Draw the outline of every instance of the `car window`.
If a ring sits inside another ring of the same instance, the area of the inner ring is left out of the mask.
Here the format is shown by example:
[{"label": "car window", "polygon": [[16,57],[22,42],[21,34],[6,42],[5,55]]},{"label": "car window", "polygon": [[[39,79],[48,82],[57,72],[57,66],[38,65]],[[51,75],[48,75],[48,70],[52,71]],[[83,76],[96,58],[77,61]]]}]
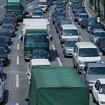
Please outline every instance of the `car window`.
[{"label": "car window", "polygon": [[89,67],[85,66],[84,70],[87,74],[87,70],[88,68]]},{"label": "car window", "polygon": [[99,83],[100,83],[98,79],[97,82],[96,81],[95,86],[96,90],[100,89],[99,88]]},{"label": "car window", "polygon": [[74,53],[77,53],[78,51],[78,49],[76,45],[74,45]]}]

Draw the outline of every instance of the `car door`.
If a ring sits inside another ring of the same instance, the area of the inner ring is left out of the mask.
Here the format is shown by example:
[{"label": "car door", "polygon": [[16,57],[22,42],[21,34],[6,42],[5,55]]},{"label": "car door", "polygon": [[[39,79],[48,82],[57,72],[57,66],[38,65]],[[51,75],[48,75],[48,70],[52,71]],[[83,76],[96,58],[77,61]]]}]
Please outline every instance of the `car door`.
[{"label": "car door", "polygon": [[98,102],[98,100],[99,88],[100,83],[98,79],[93,87],[93,94],[96,101]]}]

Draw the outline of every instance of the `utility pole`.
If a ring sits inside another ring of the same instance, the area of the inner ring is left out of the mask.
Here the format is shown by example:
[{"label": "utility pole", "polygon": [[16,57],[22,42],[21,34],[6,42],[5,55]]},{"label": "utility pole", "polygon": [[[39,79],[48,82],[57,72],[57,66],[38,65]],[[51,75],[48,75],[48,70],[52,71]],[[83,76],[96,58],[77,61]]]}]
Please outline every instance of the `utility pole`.
[{"label": "utility pole", "polygon": [[104,1],[104,20],[105,18],[105,0]]},{"label": "utility pole", "polygon": [[101,1],[98,0],[98,15],[100,18],[100,7],[99,2]]}]

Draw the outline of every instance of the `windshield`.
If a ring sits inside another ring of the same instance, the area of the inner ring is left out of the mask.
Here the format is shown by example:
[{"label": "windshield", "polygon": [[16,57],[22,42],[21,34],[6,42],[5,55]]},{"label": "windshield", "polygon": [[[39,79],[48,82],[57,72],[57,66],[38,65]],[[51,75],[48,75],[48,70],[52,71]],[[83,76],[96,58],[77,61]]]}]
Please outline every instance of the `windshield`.
[{"label": "windshield", "polygon": [[74,46],[77,41],[68,41],[65,43],[65,47],[74,47]]},{"label": "windshield", "polygon": [[32,55],[32,59],[43,58],[47,58],[47,54],[45,53],[41,53],[43,52],[39,53],[36,53]]},{"label": "windshield", "polygon": [[101,84],[99,90],[100,95],[101,94],[105,94],[105,84]]},{"label": "windshield", "polygon": [[99,33],[94,33],[93,36],[96,37],[105,37],[105,32],[99,32],[101,33],[97,32]]},{"label": "windshield", "polygon": [[42,16],[42,12],[34,12],[33,15],[38,15]]},{"label": "windshield", "polygon": [[48,40],[46,36],[40,35],[36,36],[38,35],[29,35],[25,37],[25,44],[28,45],[42,45],[46,43],[48,44]]},{"label": "windshield", "polygon": [[3,23],[15,23],[15,20],[13,19],[7,18],[9,19],[3,19]]},{"label": "windshield", "polygon": [[79,56],[82,57],[95,57],[99,56],[98,50],[95,48],[81,48],[83,49],[79,49]]},{"label": "windshield", "polygon": [[64,30],[63,33],[64,36],[71,36],[78,35],[78,33],[76,29],[72,29],[70,30],[69,28],[68,30]]},{"label": "windshield", "polygon": [[93,75],[105,75],[105,67],[90,67],[88,73],[88,74]]},{"label": "windshield", "polygon": [[2,25],[1,28],[12,29],[14,28],[10,25]]},{"label": "windshield", "polygon": [[81,15],[78,17],[83,18],[88,18],[88,15]]},{"label": "windshield", "polygon": [[73,3],[77,3],[82,2],[82,0],[72,0]]},{"label": "windshield", "polygon": [[5,43],[6,42],[4,38],[0,38],[0,43]]},{"label": "windshield", "polygon": [[22,10],[22,5],[7,5],[7,9],[14,10]]},{"label": "windshield", "polygon": [[47,5],[47,2],[39,2],[39,5]]},{"label": "windshield", "polygon": [[91,25],[98,24],[97,20],[95,19],[91,19],[90,21],[89,19],[88,25]]}]

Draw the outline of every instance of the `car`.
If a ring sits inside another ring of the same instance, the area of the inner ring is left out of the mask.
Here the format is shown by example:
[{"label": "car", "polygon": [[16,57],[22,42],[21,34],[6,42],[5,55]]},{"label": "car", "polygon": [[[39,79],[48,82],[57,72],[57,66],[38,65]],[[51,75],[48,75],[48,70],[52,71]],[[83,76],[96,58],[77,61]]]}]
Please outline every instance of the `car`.
[{"label": "car", "polygon": [[76,68],[79,73],[81,73],[83,68],[84,68],[86,63],[101,63],[102,62],[101,58],[101,54],[95,45],[91,42],[77,42],[76,44],[75,42],[73,53],[73,64],[74,68]]},{"label": "car", "polygon": [[0,36],[0,47],[4,48],[6,53],[8,53],[9,49],[8,50],[8,45],[6,39],[6,37],[4,36]]},{"label": "car", "polygon": [[76,23],[78,16],[79,18],[79,14],[84,13],[86,13],[86,11],[83,7],[81,8],[76,10],[74,14],[74,20]]},{"label": "car", "polygon": [[57,5],[55,8],[55,10],[60,11],[65,11],[65,6],[63,5]]},{"label": "car", "polygon": [[16,23],[14,18],[12,17],[5,17],[2,21],[1,25],[6,24],[12,24],[15,29],[16,29]]},{"label": "car", "polygon": [[52,15],[53,24],[55,24],[55,19],[56,21],[57,16],[66,16],[66,13],[65,15],[63,11],[59,11],[57,10],[55,11],[54,12]]},{"label": "car", "polygon": [[29,63],[28,70],[28,80],[30,85],[31,78],[31,74],[32,68],[34,68],[38,66],[50,66],[51,65],[48,59],[42,59],[44,58],[40,59],[31,59]]},{"label": "car", "polygon": [[38,19],[43,18],[44,18],[43,13],[43,11],[41,10],[35,10],[32,15],[32,18],[40,18]]},{"label": "car", "polygon": [[82,6],[76,3],[77,4],[72,5],[72,12],[75,13],[75,11],[76,11],[81,8],[82,8]]},{"label": "car", "polygon": [[48,59],[48,54],[46,50],[36,49],[37,50],[33,50],[32,55],[32,59]]},{"label": "car", "polygon": [[99,105],[105,105],[105,78],[101,78],[97,79],[93,86],[92,94],[93,98],[93,102],[95,102]]},{"label": "car", "polygon": [[88,24],[87,18],[83,18],[80,23],[80,27],[83,29],[85,29]]},{"label": "car", "polygon": [[85,66],[83,70],[82,71],[81,76],[82,74],[82,79],[84,80],[87,85],[90,91],[91,90],[93,89],[93,86],[95,82],[98,78],[104,78],[105,76],[105,64],[99,63],[88,63],[86,64],[85,65]]},{"label": "car", "polygon": [[60,34],[61,29],[61,25],[68,24],[72,24],[72,21],[70,20],[64,19],[66,20],[62,20],[59,22],[58,29],[58,34]]},{"label": "car", "polygon": [[95,44],[101,53],[102,52],[104,55],[105,53],[105,38],[101,37],[103,38],[99,38],[96,42]]},{"label": "car", "polygon": [[96,29],[101,29],[105,30],[105,28],[103,24],[101,23],[99,24],[94,24],[90,29],[90,34],[93,34],[93,30]]},{"label": "car", "polygon": [[92,35],[90,35],[90,41],[94,43],[95,44],[98,39],[101,38],[105,38],[105,31],[102,29],[94,29]]},{"label": "car", "polygon": [[98,24],[97,19],[96,17],[91,17],[87,19],[88,24],[86,26],[86,31],[89,32],[90,32],[91,27],[95,26],[94,25],[94,24]]},{"label": "car", "polygon": [[74,44],[79,41],[76,39],[67,39],[64,44],[63,47],[63,51],[64,57],[72,57],[73,50],[74,48]]},{"label": "car", "polygon": [[83,18],[87,18],[88,20],[88,14],[86,13],[80,13],[78,17],[77,18],[78,24],[79,26]]},{"label": "car", "polygon": [[69,0],[69,5],[71,6],[77,3],[80,5],[82,5],[82,1],[84,0]]},{"label": "car", "polygon": [[60,37],[60,43],[63,44],[64,44],[64,42],[68,39],[77,39],[79,42],[80,38],[79,36],[80,34],[77,28],[74,24],[66,24],[68,25],[65,24],[61,26]]},{"label": "car", "polygon": [[40,7],[35,7],[33,11],[40,10],[42,11],[42,8]]},{"label": "car", "polygon": [[13,17],[14,18],[16,23],[18,22],[18,16],[14,13],[6,13],[5,17]]},{"label": "car", "polygon": [[8,56],[4,49],[5,48],[0,47],[0,59],[3,63],[4,66],[7,66],[8,58]]},{"label": "car", "polygon": [[8,29],[9,33],[10,31],[11,37],[13,37],[15,36],[15,29],[12,24],[3,24],[1,27],[1,29]]},{"label": "car", "polygon": [[5,36],[6,38],[6,42],[9,44],[7,45],[11,45],[11,35],[9,31],[7,30],[9,29],[0,29],[0,36]]},{"label": "car", "polygon": [[48,3],[47,2],[39,1],[38,3],[38,7],[42,8],[43,12],[45,13],[47,11],[48,7]]}]

